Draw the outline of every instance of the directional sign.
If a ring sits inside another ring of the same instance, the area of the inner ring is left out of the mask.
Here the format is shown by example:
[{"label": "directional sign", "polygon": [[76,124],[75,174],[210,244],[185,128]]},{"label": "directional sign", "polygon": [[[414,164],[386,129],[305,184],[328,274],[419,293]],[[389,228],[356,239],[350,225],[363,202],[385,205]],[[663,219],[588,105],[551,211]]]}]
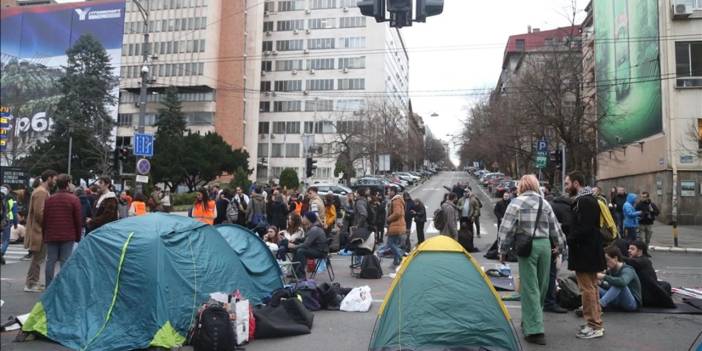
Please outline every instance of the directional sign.
[{"label": "directional sign", "polygon": [[149,160],[144,158],[137,160],[136,168],[137,172],[142,175],[146,175],[149,174],[151,166]]},{"label": "directional sign", "polygon": [[154,149],[153,144],[154,146],[154,139],[152,134],[140,133],[135,133],[134,138],[134,155],[136,156],[153,157]]}]

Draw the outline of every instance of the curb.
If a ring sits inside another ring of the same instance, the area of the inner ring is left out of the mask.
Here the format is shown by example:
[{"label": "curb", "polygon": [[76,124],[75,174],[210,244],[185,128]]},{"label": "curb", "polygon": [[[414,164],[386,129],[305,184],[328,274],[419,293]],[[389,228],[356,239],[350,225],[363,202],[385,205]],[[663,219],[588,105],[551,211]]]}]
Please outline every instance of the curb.
[{"label": "curb", "polygon": [[660,252],[682,253],[689,254],[702,254],[702,248],[685,248],[679,247],[657,246],[651,246],[649,248],[651,251]]}]

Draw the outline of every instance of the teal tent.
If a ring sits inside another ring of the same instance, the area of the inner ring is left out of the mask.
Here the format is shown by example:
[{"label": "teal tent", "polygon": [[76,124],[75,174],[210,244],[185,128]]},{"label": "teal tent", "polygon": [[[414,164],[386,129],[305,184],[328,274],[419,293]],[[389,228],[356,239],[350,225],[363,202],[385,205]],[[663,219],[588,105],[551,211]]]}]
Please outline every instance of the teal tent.
[{"label": "teal tent", "polygon": [[380,309],[369,347],[369,351],[398,351],[403,350],[426,351],[449,350],[471,351],[488,350],[495,351],[522,350],[511,322],[510,315],[488,279],[471,256],[458,242],[446,236],[439,235],[427,240],[417,247],[403,262]]},{"label": "teal tent", "polygon": [[85,238],[35,306],[23,328],[24,332],[36,332],[69,348],[84,350],[131,350],[155,346],[170,348],[183,344],[200,305],[207,301],[211,292],[230,292],[237,289],[254,303],[259,303],[263,297],[283,285],[280,279],[259,285],[256,277],[250,274],[239,256],[215,228],[182,216],[159,214],[150,214],[145,216],[133,217],[108,224],[91,233]]}]

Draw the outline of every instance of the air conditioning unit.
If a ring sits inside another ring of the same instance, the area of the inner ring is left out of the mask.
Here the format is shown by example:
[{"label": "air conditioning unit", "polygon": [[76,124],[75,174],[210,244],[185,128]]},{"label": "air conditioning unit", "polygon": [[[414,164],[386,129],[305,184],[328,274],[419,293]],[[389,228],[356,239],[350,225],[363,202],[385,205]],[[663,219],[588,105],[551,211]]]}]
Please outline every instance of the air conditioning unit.
[{"label": "air conditioning unit", "polygon": [[271,12],[267,10],[265,11],[264,12],[264,17],[269,17],[271,13],[269,13]]},{"label": "air conditioning unit", "polygon": [[299,74],[298,73],[298,71],[296,70],[292,70],[292,74],[295,75]]},{"label": "air conditioning unit", "polygon": [[271,55],[271,51],[264,51],[264,56],[270,56]]},{"label": "air conditioning unit", "polygon": [[310,69],[309,72],[312,76],[313,75],[315,74],[315,70],[314,69]]},{"label": "air conditioning unit", "polygon": [[349,12],[349,8],[348,7],[344,7],[344,12]]},{"label": "air conditioning unit", "polygon": [[265,139],[267,135],[268,134],[260,134],[260,138],[261,140],[265,140]]},{"label": "air conditioning unit", "polygon": [[266,36],[270,36],[273,34],[269,31],[266,31],[265,34]]},{"label": "air conditioning unit", "polygon": [[311,30],[310,29],[306,29],[306,34],[311,34]]},{"label": "air conditioning unit", "polygon": [[348,68],[343,68],[343,73],[348,73],[349,72]]},{"label": "air conditioning unit", "polygon": [[294,35],[300,34],[299,33],[297,29],[294,29],[293,32]]},{"label": "air conditioning unit", "polygon": [[309,9],[305,9],[305,14],[311,14],[311,10]]},{"label": "air conditioning unit", "polygon": [[309,50],[308,49],[304,49],[303,52],[305,54],[309,54]]},{"label": "air conditioning unit", "polygon": [[678,3],[673,5],[673,18],[676,19],[684,19],[689,17],[692,13],[692,9],[689,5],[682,3]]},{"label": "air conditioning unit", "polygon": [[278,52],[274,50],[273,52],[272,50],[272,55],[276,56],[277,54],[278,56]]},{"label": "air conditioning unit", "polygon": [[304,95],[309,95],[309,91],[306,90],[304,91],[303,92]]}]

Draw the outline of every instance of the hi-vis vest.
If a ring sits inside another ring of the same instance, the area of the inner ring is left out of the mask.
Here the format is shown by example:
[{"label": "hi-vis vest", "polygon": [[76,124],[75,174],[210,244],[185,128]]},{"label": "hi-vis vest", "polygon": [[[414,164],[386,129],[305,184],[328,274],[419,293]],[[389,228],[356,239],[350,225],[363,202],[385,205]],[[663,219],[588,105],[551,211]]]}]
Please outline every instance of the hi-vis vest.
[{"label": "hi-vis vest", "polygon": [[140,216],[146,214],[146,205],[144,202],[140,201],[133,201],[132,204],[134,208],[134,211],[136,216]]},{"label": "hi-vis vest", "polygon": [[7,218],[8,222],[12,222],[14,219],[14,215],[13,208],[15,204],[15,203],[14,199],[10,198],[6,201],[7,206],[6,209],[6,220]]},{"label": "hi-vis vest", "polygon": [[192,210],[192,217],[196,220],[208,224],[212,225],[214,223],[216,206],[215,201],[209,200],[207,210],[203,209],[203,203],[196,203]]}]

